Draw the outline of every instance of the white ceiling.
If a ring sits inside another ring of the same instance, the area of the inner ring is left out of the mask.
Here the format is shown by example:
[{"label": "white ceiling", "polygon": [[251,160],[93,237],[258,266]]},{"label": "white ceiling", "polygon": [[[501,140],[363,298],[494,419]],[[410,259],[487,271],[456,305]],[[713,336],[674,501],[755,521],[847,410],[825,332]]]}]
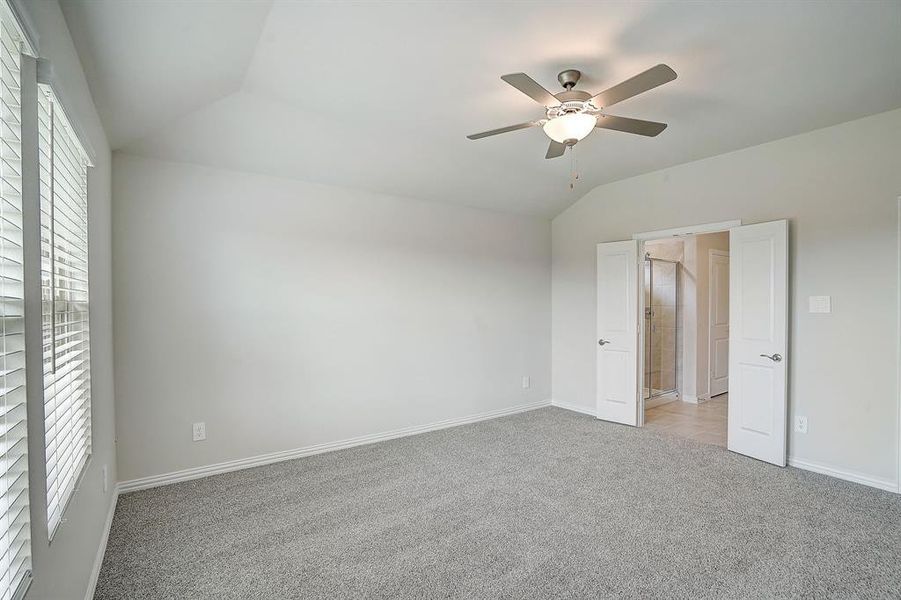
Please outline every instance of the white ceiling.
[{"label": "white ceiling", "polygon": [[[815,129],[901,106],[901,2],[529,2],[181,2],[72,0],[61,3],[113,147],[142,155],[355,187],[411,197],[545,216],[555,215],[596,185]],[[524,71],[556,93],[556,72],[572,66],[583,71],[582,89],[597,92],[660,62],[671,65],[679,79],[611,108],[613,114],[667,122],[670,127],[656,139],[598,129],[575,148],[581,182],[574,193],[569,190],[570,159],[544,160],[548,140],[539,128],[473,141],[464,135],[542,117],[543,108],[499,79],[501,74]]]}]

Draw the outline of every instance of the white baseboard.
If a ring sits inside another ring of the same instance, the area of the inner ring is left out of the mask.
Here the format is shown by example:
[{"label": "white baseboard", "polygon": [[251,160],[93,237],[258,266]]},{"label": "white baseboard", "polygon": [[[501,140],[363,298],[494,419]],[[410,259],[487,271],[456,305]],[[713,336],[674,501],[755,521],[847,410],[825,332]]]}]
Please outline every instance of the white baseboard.
[{"label": "white baseboard", "polygon": [[113,491],[113,498],[109,508],[105,522],[101,540],[90,576],[86,593],[85,600],[92,600],[94,596],[107,545],[113,519],[120,491],[117,485]]},{"label": "white baseboard", "polygon": [[555,400],[551,400],[551,405],[557,407],[577,412],[595,417],[596,416],[596,412],[594,408],[590,408],[583,406],[559,401]]},{"label": "white baseboard", "polygon": [[328,442],[290,450],[276,452],[199,467],[191,468],[158,475],[119,482],[118,487],[119,493],[124,493],[161,486],[274,463],[357,446],[374,443],[501,417],[546,407],[552,404],[550,400],[539,401],[462,417],[448,419],[428,424],[408,427],[387,432],[362,436],[333,442]]},{"label": "white baseboard", "polygon": [[[897,482],[885,480],[824,465],[789,457],[787,462],[790,466],[830,476],[868,486],[896,493],[901,493],[901,485]],[[557,407],[593,416],[597,416],[593,409],[552,399],[551,405]],[[683,396],[681,401],[692,402],[691,398],[697,403],[697,397],[689,397]]]},{"label": "white baseboard", "polygon": [[789,457],[787,462],[790,466],[830,476],[844,480],[892,492],[899,493],[899,486],[897,482],[875,478],[865,475],[803,460]]},{"label": "white baseboard", "polygon": [[699,404],[699,397],[692,395],[683,394],[681,398],[681,401],[688,403],[695,404]]}]

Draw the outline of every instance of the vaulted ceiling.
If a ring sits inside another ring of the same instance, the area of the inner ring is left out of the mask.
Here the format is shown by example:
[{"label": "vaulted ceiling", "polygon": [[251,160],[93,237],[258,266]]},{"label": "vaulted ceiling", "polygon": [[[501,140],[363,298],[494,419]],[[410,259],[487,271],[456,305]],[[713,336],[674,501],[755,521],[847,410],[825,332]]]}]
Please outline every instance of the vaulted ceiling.
[{"label": "vaulted ceiling", "polygon": [[[596,185],[901,107],[901,2],[526,2],[173,2],[101,0],[70,0],[61,3],[112,146],[130,153],[513,212],[553,216]],[[610,113],[669,123],[669,128],[655,139],[598,129],[576,147],[573,157],[581,177],[575,191],[569,191],[570,157],[546,161],[547,137],[537,128],[476,141],[466,140],[466,134],[543,117],[543,108],[499,79],[502,74],[524,71],[553,91],[560,91],[555,74],[571,66],[585,73],[578,87],[595,93],[662,61],[679,73],[675,81],[611,108]]]}]

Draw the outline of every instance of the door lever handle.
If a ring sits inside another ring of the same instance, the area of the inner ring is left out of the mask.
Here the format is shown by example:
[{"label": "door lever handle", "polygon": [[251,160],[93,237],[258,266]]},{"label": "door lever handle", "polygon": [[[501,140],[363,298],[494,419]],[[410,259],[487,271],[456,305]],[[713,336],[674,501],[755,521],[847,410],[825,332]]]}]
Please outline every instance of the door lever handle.
[{"label": "door lever handle", "polygon": [[602,339],[599,339],[598,342],[599,345],[602,346],[610,343],[610,341]]},{"label": "door lever handle", "polygon": [[760,354],[760,357],[764,357],[769,359],[773,361],[774,362],[780,362],[782,361],[782,357],[780,354],[776,353],[772,355],[762,354]]}]

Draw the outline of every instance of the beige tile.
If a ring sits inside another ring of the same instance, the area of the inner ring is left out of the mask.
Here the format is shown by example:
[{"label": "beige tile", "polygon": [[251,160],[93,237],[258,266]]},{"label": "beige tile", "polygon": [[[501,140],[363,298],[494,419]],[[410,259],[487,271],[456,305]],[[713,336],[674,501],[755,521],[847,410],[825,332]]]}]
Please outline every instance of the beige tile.
[{"label": "beige tile", "polygon": [[674,335],[663,334],[664,339],[661,343],[660,352],[659,356],[660,360],[659,364],[661,369],[674,369],[676,364],[675,359],[676,358]]},{"label": "beige tile", "polygon": [[661,369],[659,377],[659,384],[658,389],[668,390],[675,389],[675,371],[670,369]]},{"label": "beige tile", "polygon": [[651,307],[675,306],[675,286],[671,284],[669,285],[660,285],[655,281],[654,285],[651,291]]},{"label": "beige tile", "polygon": [[692,404],[679,401],[673,402],[646,410],[645,415],[645,428],[663,434],[694,439],[700,442],[725,447],[727,443],[727,420],[728,394],[724,394],[704,403]]},{"label": "beige tile", "polygon": [[659,306],[653,308],[652,323],[659,327],[675,328],[676,324],[676,319],[675,308],[671,306]]}]

